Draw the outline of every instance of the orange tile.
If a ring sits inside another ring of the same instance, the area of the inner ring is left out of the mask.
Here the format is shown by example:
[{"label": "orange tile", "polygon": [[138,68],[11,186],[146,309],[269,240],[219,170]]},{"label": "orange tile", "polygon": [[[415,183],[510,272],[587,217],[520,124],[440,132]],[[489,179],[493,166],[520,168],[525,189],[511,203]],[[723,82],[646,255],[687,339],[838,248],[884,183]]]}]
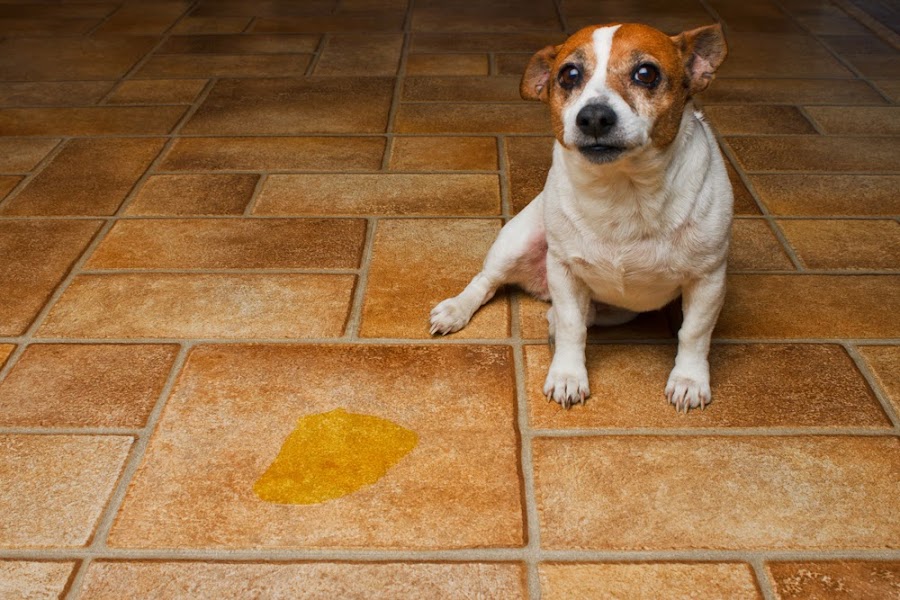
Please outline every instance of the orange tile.
[{"label": "orange tile", "polygon": [[488,56],[484,54],[445,54],[425,53],[423,54],[412,54],[407,57],[406,70],[407,75],[433,76],[450,75],[472,75],[476,76],[489,74]]},{"label": "orange tile", "polygon": [[[592,395],[586,403],[566,411],[543,398],[542,389],[550,361],[550,352],[545,345],[526,346],[526,385],[529,402],[529,419],[533,427],[544,429],[587,428],[591,429],[656,427],[660,428],[757,427],[810,427],[823,428],[852,427],[884,430],[891,426],[880,405],[848,355],[841,347],[832,345],[749,344],[713,346],[710,355],[713,404],[703,411],[693,411],[688,416],[677,415],[663,394],[669,373],[674,365],[675,345],[602,345],[588,345],[587,362]],[[765,406],[759,405],[762,397],[767,398]]]},{"label": "orange tile", "polygon": [[366,222],[359,219],[138,219],[118,221],[95,250],[84,268],[93,269],[358,269],[366,234]]},{"label": "orange tile", "polygon": [[199,78],[236,77],[250,78],[259,77],[303,77],[311,59],[311,55],[301,54],[242,54],[236,55],[214,54],[160,54],[153,57],[138,71],[135,77],[147,79],[162,78]]},{"label": "orange tile", "polygon": [[0,468],[4,481],[0,494],[4,509],[0,514],[0,546],[10,548],[78,547],[86,545],[116,483],[133,442],[133,438],[124,436],[52,435],[1,435],[0,440]]},{"label": "orange tile", "polygon": [[15,346],[11,344],[0,344],[0,367],[4,366],[6,361],[11,354],[15,348]]},{"label": "orange tile", "polygon": [[185,174],[183,175],[155,175],[148,178],[125,210],[126,215],[241,215],[253,195],[260,175],[252,174]]},{"label": "orange tile", "polygon": [[757,219],[738,219],[733,222],[731,243],[729,251],[728,265],[729,271],[750,270],[794,270],[793,264],[785,252],[781,244],[775,236],[766,221]]},{"label": "orange tile", "polygon": [[734,274],[729,277],[727,296],[715,333],[718,338],[889,338],[900,336],[900,322],[894,317],[900,310],[900,296],[896,292],[900,283],[900,277],[891,275],[780,275]]},{"label": "orange tile", "polygon": [[11,598],[62,598],[75,563],[71,562],[27,561],[3,560],[0,564],[0,580],[4,594]]},{"label": "orange tile", "polygon": [[497,139],[488,137],[454,137],[394,137],[389,168],[396,170],[424,171],[437,170],[498,170]]},{"label": "orange tile", "polygon": [[551,133],[549,113],[545,105],[535,103],[507,104],[472,103],[428,103],[424,104],[401,104],[396,116],[394,131],[400,133]]},{"label": "orange tile", "polygon": [[0,336],[16,336],[22,334],[43,307],[51,294],[87,246],[102,224],[97,221],[67,221],[63,220],[43,221],[29,220],[6,221],[0,220],[0,256],[4,257],[0,264],[0,292],[4,300],[0,303]]},{"label": "orange tile", "polygon": [[75,136],[144,134],[169,134],[187,110],[184,106],[157,106],[153,107],[141,106],[105,106],[84,108],[14,108],[0,109],[0,135],[26,135]]},{"label": "orange tile", "polygon": [[744,169],[750,171],[858,171],[867,172],[900,171],[900,137],[781,136],[728,138],[726,142],[730,145]]},{"label": "orange tile", "polygon": [[41,37],[8,37],[0,41],[0,79],[8,81],[40,81],[115,80],[122,76],[157,43],[157,38],[152,36],[112,36],[80,37],[58,36],[53,38]]},{"label": "orange tile", "polygon": [[900,107],[885,106],[885,107],[818,106],[806,108],[806,112],[825,134],[841,134],[900,135]]},{"label": "orange tile", "polygon": [[386,140],[375,137],[353,137],[349,138],[329,137],[213,137],[207,138],[178,138],[166,155],[159,168],[163,170],[183,171],[262,170],[380,170]]},{"label": "orange tile", "polygon": [[59,144],[60,140],[56,139],[24,138],[6,137],[0,139],[0,172],[15,173],[25,173],[32,170]]},{"label": "orange tile", "polygon": [[[665,309],[641,314],[634,320],[626,324],[612,327],[596,326],[588,330],[589,339],[615,340],[620,339],[652,339],[673,338],[673,333]],[[546,315],[551,303],[538,300],[524,293],[519,293],[518,299],[519,309],[520,330],[523,338],[545,340],[548,335],[548,326]]]},{"label": "orange tile", "polygon": [[704,105],[721,104],[796,104],[803,105],[826,104],[884,104],[884,100],[873,88],[863,81],[855,80],[841,81],[839,86],[831,79],[812,79],[718,78],[700,97]]},{"label": "orange tile", "polygon": [[[371,260],[360,335],[371,338],[429,338],[429,312],[438,302],[459,293],[479,270],[487,251],[500,229],[500,221],[491,219],[446,219],[442,220],[381,220],[376,227],[373,255]],[[505,294],[501,294],[478,311],[468,326],[451,337],[456,338],[500,338],[509,336],[509,308]]]},{"label": "orange tile", "polygon": [[409,600],[423,597],[453,599],[477,598],[487,600],[527,599],[524,570],[521,565],[510,563],[286,563],[114,562],[94,560],[89,568],[81,596],[87,600],[114,600],[130,595],[145,597],[155,594],[169,598],[235,598],[260,595],[268,597],[369,599],[376,600]]},{"label": "orange tile", "polygon": [[751,192],[744,183],[739,174],[730,161],[726,157],[725,164],[728,176],[732,186],[734,198],[734,205],[733,207],[735,215],[757,215],[761,214],[759,207]]},{"label": "orange tile", "polygon": [[157,0],[150,3],[125,3],[109,17],[97,30],[97,34],[162,34],[171,27],[180,16],[184,14],[192,4],[185,0]]},{"label": "orange tile", "polygon": [[659,598],[710,598],[754,600],[762,599],[756,585],[751,567],[743,563],[650,563],[562,564],[544,563],[539,566],[542,595],[545,600],[566,600],[574,598],[627,598],[635,600],[651,600]]},{"label": "orange tile", "polygon": [[315,75],[340,75],[393,76],[397,73],[403,41],[403,35],[399,33],[388,33],[386,34],[336,34],[329,37],[315,68]]},{"label": "orange tile", "polygon": [[164,140],[157,138],[104,138],[100,139],[71,139],[46,167],[11,201],[6,204],[0,212],[6,215],[111,215],[115,213],[134,185],[163,148]]},{"label": "orange tile", "polygon": [[894,545],[900,530],[897,518],[898,479],[889,475],[895,471],[900,447],[896,437],[808,436],[746,437],[706,436],[605,436],[573,438],[537,438],[533,443],[538,510],[541,523],[541,546],[547,549],[580,548],[615,550],[721,549],[770,550],[883,549]]},{"label": "orange tile", "polygon": [[722,77],[769,78],[791,77],[852,78],[852,73],[846,68],[823,46],[810,36],[780,33],[730,32],[728,36],[729,55],[717,74]]},{"label": "orange tile", "polygon": [[[414,549],[512,547],[524,544],[516,436],[512,354],[510,347],[449,345],[391,346],[360,345],[212,345],[193,349],[111,532],[110,546],[149,548],[407,548]],[[260,501],[251,487],[273,459],[300,417],[337,409],[384,418],[418,434],[418,445],[379,481],[342,498],[318,504],[286,506]]]},{"label": "orange tile", "polygon": [[744,134],[817,134],[815,129],[796,107],[790,106],[752,105],[714,105],[705,107],[704,112],[717,131],[723,135]]},{"label": "orange tile", "polygon": [[754,188],[770,212],[776,215],[803,216],[862,216],[895,215],[900,213],[900,196],[895,192],[900,186],[900,176],[789,174],[759,174],[750,176]]},{"label": "orange tile", "polygon": [[543,190],[551,163],[554,138],[548,137],[509,137],[505,139],[510,187],[510,197],[513,210],[517,213],[529,203]]},{"label": "orange tile", "polygon": [[0,385],[0,425],[16,427],[143,427],[163,387],[178,350],[175,345],[81,345],[34,344],[27,347],[14,367]]},{"label": "orange tile", "polygon": [[895,412],[900,414],[900,346],[857,346],[858,351],[862,356],[883,392],[893,405]]},{"label": "orange tile", "polygon": [[244,135],[254,134],[345,133],[380,133],[385,131],[393,88],[393,80],[388,78],[368,77],[315,77],[303,79],[267,79],[221,80],[214,87],[204,103],[182,130],[186,134]]},{"label": "orange tile", "polygon": [[189,104],[193,102],[203,89],[208,81],[200,79],[198,80],[132,80],[123,82],[107,100],[108,104],[169,104],[180,103]]},{"label": "orange tile", "polygon": [[498,215],[500,211],[499,177],[492,174],[312,174],[308,175],[272,175],[266,180],[253,213],[263,215],[360,215],[367,214],[392,215]]},{"label": "orange tile", "polygon": [[408,102],[420,101],[461,102],[469,101],[488,102],[520,101],[519,87],[520,77],[512,76],[474,76],[461,78],[457,76],[412,76],[406,78],[403,85],[402,100]]},{"label": "orange tile", "polygon": [[161,54],[284,54],[297,53],[310,54],[315,52],[319,44],[320,36],[316,35],[264,35],[243,34],[239,35],[209,35],[171,36],[156,53]]},{"label": "orange tile", "polygon": [[900,577],[900,564],[896,561],[872,561],[775,562],[768,562],[766,566],[777,600],[847,600],[859,598],[890,598],[892,594],[896,595],[897,581]]},{"label": "orange tile", "polygon": [[778,224],[803,265],[811,269],[900,270],[900,224],[892,220],[820,220],[779,220]]},{"label": "orange tile", "polygon": [[179,34],[230,34],[243,32],[252,21],[252,17],[246,16],[227,17],[229,16],[209,17],[189,16],[178,22],[172,30],[172,33]]},{"label": "orange tile", "polygon": [[38,333],[44,337],[109,338],[258,338],[337,337],[342,334],[356,278],[350,275],[266,274],[105,274],[78,276],[51,310]]},{"label": "orange tile", "polygon": [[88,105],[93,105],[100,101],[115,84],[110,81],[74,81],[70,82],[20,82],[0,83],[0,107],[30,107]]}]

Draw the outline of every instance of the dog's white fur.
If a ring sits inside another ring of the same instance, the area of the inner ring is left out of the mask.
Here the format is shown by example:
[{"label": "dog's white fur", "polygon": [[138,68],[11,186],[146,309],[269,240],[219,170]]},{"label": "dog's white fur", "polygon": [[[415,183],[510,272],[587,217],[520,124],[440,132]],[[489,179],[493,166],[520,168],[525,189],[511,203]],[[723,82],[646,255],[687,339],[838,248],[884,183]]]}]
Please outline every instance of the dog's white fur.
[{"label": "dog's white fur", "polygon": [[[711,401],[708,356],[711,335],[725,296],[725,272],[732,212],[732,190],[714,134],[688,100],[674,142],[661,149],[649,143],[653,119],[637,113],[606,83],[607,61],[616,27],[597,28],[592,37],[598,67],[577,98],[563,110],[563,142],[554,144],[552,165],[543,191],[502,229],[485,260],[483,269],[458,296],[443,301],[431,311],[431,332],[445,334],[460,330],[502,284],[516,283],[539,297],[553,299],[548,316],[551,337],[555,337],[555,351],[543,390],[546,395],[565,407],[583,401],[590,394],[585,359],[586,328],[593,324],[622,324],[638,313],[658,309],[682,295],[684,321],[678,335],[678,353],[664,393],[678,410],[704,406]],[[610,163],[592,163],[573,145],[578,136],[574,118],[583,106],[598,99],[612,107],[618,115],[617,134],[629,149]]]}]

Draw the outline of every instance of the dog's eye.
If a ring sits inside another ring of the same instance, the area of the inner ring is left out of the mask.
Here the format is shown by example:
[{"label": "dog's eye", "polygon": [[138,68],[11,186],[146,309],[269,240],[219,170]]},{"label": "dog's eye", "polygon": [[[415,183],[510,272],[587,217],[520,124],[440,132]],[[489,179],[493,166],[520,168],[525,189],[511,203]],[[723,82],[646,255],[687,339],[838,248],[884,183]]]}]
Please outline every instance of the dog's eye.
[{"label": "dog's eye", "polygon": [[582,78],[582,73],[579,67],[568,63],[567,65],[563,66],[558,75],[558,81],[561,87],[568,90],[572,89],[580,83]]},{"label": "dog's eye", "polygon": [[652,88],[660,81],[660,73],[657,67],[649,63],[645,63],[638,66],[633,73],[632,77],[635,82],[643,86]]}]

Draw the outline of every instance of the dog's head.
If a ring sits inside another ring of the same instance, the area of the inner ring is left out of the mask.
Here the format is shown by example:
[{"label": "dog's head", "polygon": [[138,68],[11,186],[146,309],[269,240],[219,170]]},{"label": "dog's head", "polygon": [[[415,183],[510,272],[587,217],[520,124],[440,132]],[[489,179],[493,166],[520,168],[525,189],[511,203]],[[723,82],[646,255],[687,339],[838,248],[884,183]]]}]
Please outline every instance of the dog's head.
[{"label": "dog's head", "polygon": [[689,98],[707,87],[728,52],[720,24],[702,27],[671,37],[649,26],[636,23],[590,27],[580,30],[559,46],[549,46],[536,53],[529,62],[521,82],[520,91],[522,98],[540,100],[549,104],[556,138],[568,149],[576,151],[593,164],[609,163],[632,151],[647,147],[666,148],[677,135],[685,105]]}]

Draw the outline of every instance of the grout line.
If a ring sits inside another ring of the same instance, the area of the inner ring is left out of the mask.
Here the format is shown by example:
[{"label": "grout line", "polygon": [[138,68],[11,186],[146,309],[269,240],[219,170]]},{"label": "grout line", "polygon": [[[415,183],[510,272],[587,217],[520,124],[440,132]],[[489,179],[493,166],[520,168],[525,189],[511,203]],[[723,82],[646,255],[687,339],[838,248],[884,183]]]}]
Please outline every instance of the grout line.
[{"label": "grout line", "polygon": [[358,274],[358,269],[354,268],[248,268],[241,267],[226,268],[151,268],[118,268],[106,269],[100,268],[82,269],[78,275],[101,275],[105,276],[135,274],[139,275],[160,274],[214,275],[352,275]]},{"label": "grout line", "polygon": [[788,105],[796,109],[815,131],[817,134],[825,136],[829,135],[822,127],[817,120],[808,113],[805,105],[797,104],[795,105]]},{"label": "grout line", "polygon": [[263,189],[265,186],[269,176],[268,172],[258,173],[258,179],[250,198],[241,216],[246,217],[253,217],[253,213],[257,205]]},{"label": "grout line", "polygon": [[313,55],[308,64],[305,72],[305,76],[312,76],[330,39],[330,34],[324,32],[321,36]]},{"label": "grout line", "polygon": [[864,358],[858,350],[856,346],[850,343],[844,343],[843,346],[852,359],[855,365],[867,383],[894,427],[895,432],[900,436],[900,416],[894,408],[893,404],[885,392]]},{"label": "grout line", "polygon": [[368,277],[371,266],[371,261],[374,250],[374,241],[378,222],[378,218],[369,218],[366,225],[365,242],[360,259],[360,267],[356,278],[354,294],[349,311],[348,321],[344,329],[346,336],[358,344],[362,320],[362,316],[368,283]]},{"label": "grout line", "polygon": [[770,228],[781,245],[786,254],[794,265],[798,272],[803,273],[809,271],[798,255],[774,217],[768,214],[765,219],[767,221]]},{"label": "grout line", "polygon": [[694,437],[790,437],[797,436],[812,437],[835,436],[874,437],[893,437],[898,434],[893,427],[874,429],[847,427],[781,426],[769,425],[757,427],[697,427],[693,428],[639,427],[611,427],[605,426],[564,429],[533,429],[532,434],[534,438],[617,437]]},{"label": "grout line", "polygon": [[111,10],[108,14],[101,18],[99,22],[82,34],[74,36],[72,37],[80,37],[89,38],[95,35],[96,31],[101,27],[107,23],[124,5],[124,3]]},{"label": "grout line", "polygon": [[764,559],[760,558],[754,558],[750,563],[751,568],[754,573],[759,590],[765,600],[779,600],[773,588],[765,567]]},{"label": "grout line", "polygon": [[63,593],[58,597],[61,599],[71,600],[79,597],[81,593],[82,583],[92,561],[93,556],[84,556],[78,563],[70,575]]},{"label": "grout line", "polygon": [[[69,141],[74,138],[68,136],[58,136],[50,139],[58,139],[58,142],[47,154],[29,173],[25,174],[23,178],[14,189],[9,192],[6,197],[0,200],[0,210],[11,204],[13,199],[17,196],[54,161],[67,145]],[[20,172],[14,175],[22,175]]]}]

